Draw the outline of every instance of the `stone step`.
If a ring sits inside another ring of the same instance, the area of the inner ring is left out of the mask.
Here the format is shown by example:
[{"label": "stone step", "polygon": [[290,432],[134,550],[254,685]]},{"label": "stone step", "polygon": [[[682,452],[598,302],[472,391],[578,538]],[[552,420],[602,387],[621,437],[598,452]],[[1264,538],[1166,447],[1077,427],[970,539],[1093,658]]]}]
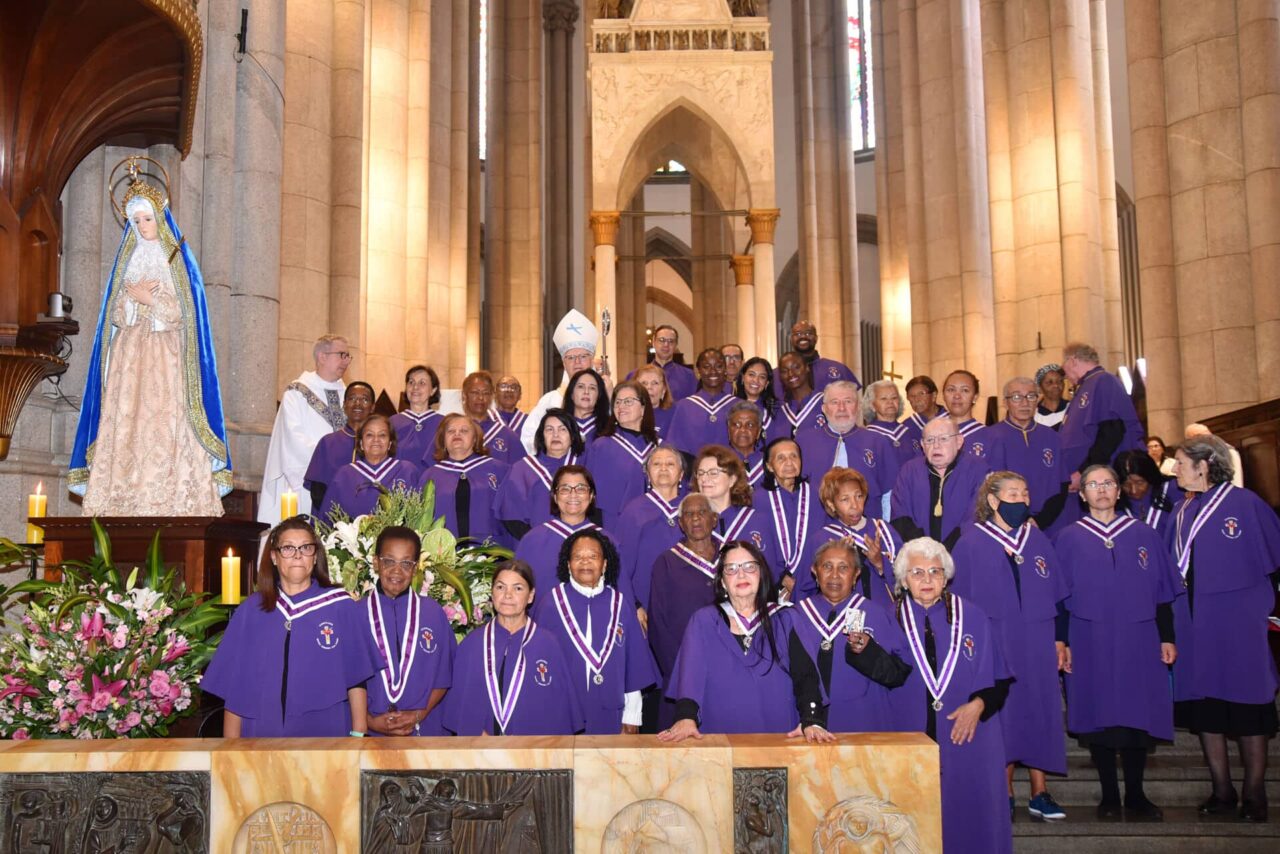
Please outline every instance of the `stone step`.
[{"label": "stone step", "polygon": [[1074,854],[1147,854],[1151,852],[1186,854],[1207,854],[1221,852],[1235,854],[1274,853],[1280,849],[1280,823],[1251,824],[1230,820],[1201,819],[1193,807],[1164,809],[1165,821],[1161,823],[1096,822],[1089,810],[1089,820],[1045,822],[1032,819],[1024,813],[1015,818],[1013,831],[1015,854],[1061,854],[1065,849]]},{"label": "stone step", "polygon": [[[1159,752],[1149,759],[1144,779],[1144,789],[1151,800],[1163,807],[1190,807],[1198,805],[1209,793],[1209,776],[1201,756],[1171,755]],[[1049,787],[1056,800],[1065,807],[1078,807],[1092,809],[1101,796],[1095,769],[1087,756],[1068,756],[1068,776],[1064,778],[1050,777]],[[1280,803],[1280,763],[1274,762],[1268,763],[1267,776],[1269,802]],[[1016,778],[1015,789],[1019,794],[1020,806],[1024,806],[1027,791],[1024,776],[1020,775]],[[1237,762],[1232,769],[1238,789],[1241,785],[1242,770]],[[1123,793],[1123,773],[1121,769],[1120,774]]]}]

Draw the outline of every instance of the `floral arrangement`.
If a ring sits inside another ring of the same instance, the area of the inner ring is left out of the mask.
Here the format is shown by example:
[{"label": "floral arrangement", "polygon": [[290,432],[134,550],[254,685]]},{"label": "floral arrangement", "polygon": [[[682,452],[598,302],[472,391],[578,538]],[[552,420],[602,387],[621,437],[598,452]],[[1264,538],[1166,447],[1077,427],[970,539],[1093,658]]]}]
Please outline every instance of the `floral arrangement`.
[{"label": "floral arrangement", "polygon": [[[113,563],[109,538],[96,519],[92,521],[96,555],[88,561],[62,564],[62,581],[27,580],[0,592],[0,605],[22,594],[30,597],[0,644],[0,738],[72,738],[163,737],[175,721],[194,712],[193,693],[221,635],[206,638],[207,630],[227,616],[203,594],[188,594],[178,572],[164,569],[158,532],[152,541],[144,567],[134,567],[126,575]],[[30,558],[27,550],[0,538],[0,565]]]},{"label": "floral arrangement", "polygon": [[429,482],[423,491],[383,488],[375,512],[350,519],[339,511],[331,525],[318,521],[317,529],[327,554],[330,579],[344,588],[355,598],[362,598],[374,591],[378,578],[375,550],[376,538],[387,526],[405,526],[416,532],[422,540],[422,553],[411,583],[414,592],[425,592],[442,605],[456,636],[460,639],[492,614],[491,586],[494,569],[499,561],[512,557],[512,552],[487,540],[480,544],[469,538],[460,540],[444,526],[444,517],[434,515],[434,485]]}]

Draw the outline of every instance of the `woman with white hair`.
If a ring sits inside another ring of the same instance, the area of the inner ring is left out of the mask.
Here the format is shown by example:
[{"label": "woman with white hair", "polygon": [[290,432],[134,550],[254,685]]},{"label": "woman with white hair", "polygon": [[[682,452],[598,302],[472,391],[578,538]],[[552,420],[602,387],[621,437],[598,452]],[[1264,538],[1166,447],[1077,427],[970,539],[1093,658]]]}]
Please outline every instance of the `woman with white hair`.
[{"label": "woman with white hair", "polygon": [[1276,693],[1278,685],[1276,666],[1267,641],[1268,623],[1280,574],[1280,523],[1274,511],[1253,492],[1233,485],[1229,447],[1216,436],[1201,436],[1187,440],[1176,452],[1178,488],[1193,494],[1176,511],[1171,541],[1173,559],[1187,593],[1173,603],[1178,654],[1174,667],[1175,723],[1198,734],[1213,783],[1212,795],[1199,807],[1202,815],[1226,814],[1235,811],[1237,795],[1231,781],[1226,739],[1239,739],[1245,773],[1240,818],[1253,821],[1267,821],[1266,781],[1267,741],[1277,733]]},{"label": "woman with white hair", "polygon": [[896,586],[901,595],[896,610],[897,620],[906,636],[912,671],[903,686],[895,690],[902,729],[923,731],[939,744],[944,850],[960,852],[1012,852],[1010,815],[1005,802],[1004,750],[1000,719],[996,717],[1008,688],[1002,657],[990,623],[982,609],[946,589],[956,570],[951,556],[941,542],[924,536],[904,544],[893,563]]}]

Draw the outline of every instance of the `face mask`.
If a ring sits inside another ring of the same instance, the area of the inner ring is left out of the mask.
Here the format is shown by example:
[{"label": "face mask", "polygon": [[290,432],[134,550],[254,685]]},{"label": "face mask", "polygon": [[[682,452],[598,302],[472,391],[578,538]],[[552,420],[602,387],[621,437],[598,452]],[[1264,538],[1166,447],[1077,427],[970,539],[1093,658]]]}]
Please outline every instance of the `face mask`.
[{"label": "face mask", "polygon": [[1010,502],[1000,501],[997,512],[1002,520],[1012,528],[1018,528],[1030,517],[1030,509],[1027,504],[1020,502]]}]

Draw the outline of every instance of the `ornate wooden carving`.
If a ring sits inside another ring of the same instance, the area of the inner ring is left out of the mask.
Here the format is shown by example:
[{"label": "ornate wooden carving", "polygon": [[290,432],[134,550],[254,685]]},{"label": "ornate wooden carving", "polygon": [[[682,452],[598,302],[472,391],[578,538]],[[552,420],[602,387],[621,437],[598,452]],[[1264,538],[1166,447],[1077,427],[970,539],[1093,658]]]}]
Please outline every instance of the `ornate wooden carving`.
[{"label": "ornate wooden carving", "polygon": [[785,854],[788,850],[788,815],[787,768],[734,768],[734,854]]},{"label": "ornate wooden carving", "polygon": [[203,45],[194,0],[48,0],[44,2],[0,4],[0,376],[15,378],[0,383],[0,460],[6,456],[13,423],[35,381],[67,369],[58,357],[62,336],[76,331],[63,323],[57,336],[38,335],[34,353],[19,350],[19,337],[30,337],[50,294],[57,291],[61,228],[58,198],[73,169],[92,150],[105,143],[140,146],[166,142],[176,145],[185,156],[190,147]]}]

